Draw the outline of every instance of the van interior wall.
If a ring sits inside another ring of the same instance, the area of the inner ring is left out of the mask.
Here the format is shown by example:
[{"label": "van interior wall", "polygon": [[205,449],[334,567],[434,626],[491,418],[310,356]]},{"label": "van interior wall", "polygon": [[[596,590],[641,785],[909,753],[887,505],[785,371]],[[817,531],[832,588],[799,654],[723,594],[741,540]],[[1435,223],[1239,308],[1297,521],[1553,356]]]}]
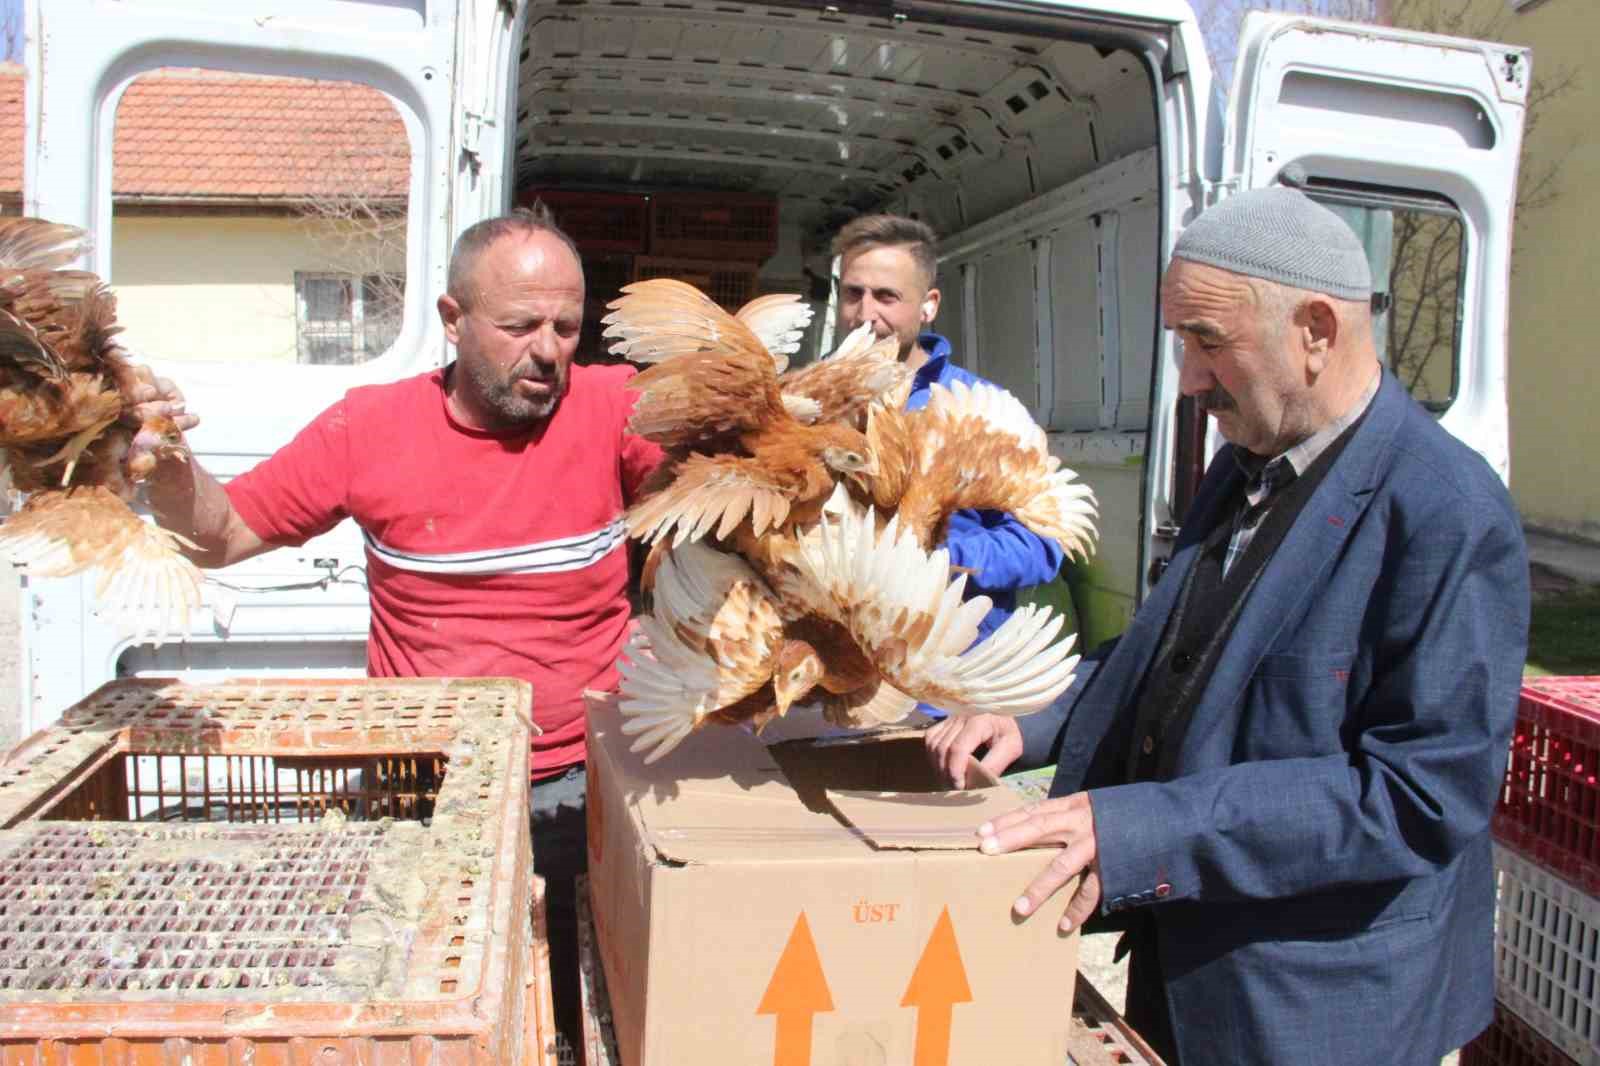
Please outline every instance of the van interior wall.
[{"label": "van interior wall", "polygon": [[1049,37],[1021,30],[1005,11],[974,3],[950,7],[951,18],[897,17],[869,6],[537,0],[529,6],[518,81],[518,187],[643,194],[707,193],[708,220],[718,211],[717,197],[767,197],[777,204],[777,234],[758,260],[743,260],[730,242],[718,265],[751,273],[751,292],[801,291],[819,311],[801,359],[814,357],[825,340],[833,232],[859,214],[889,210],[924,219],[940,234],[942,309],[935,327],[953,341],[958,362],[1007,388],[1029,405],[1067,461],[1092,484],[1101,501],[1102,548],[1090,575],[1094,584],[1122,591],[1109,608],[1114,632],[1132,606],[1143,451],[1155,343],[1159,254],[1158,109],[1149,64],[1100,24],[1056,18]]}]

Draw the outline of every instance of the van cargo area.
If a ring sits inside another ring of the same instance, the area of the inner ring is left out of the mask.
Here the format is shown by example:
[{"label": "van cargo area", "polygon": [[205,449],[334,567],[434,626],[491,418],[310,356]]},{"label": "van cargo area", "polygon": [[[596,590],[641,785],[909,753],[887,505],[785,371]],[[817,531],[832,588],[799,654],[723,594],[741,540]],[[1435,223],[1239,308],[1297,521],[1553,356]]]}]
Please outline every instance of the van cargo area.
[{"label": "van cargo area", "polygon": [[584,0],[529,4],[516,68],[514,164],[517,202],[545,199],[585,253],[589,308],[579,359],[606,359],[599,321],[621,284],[664,274],[693,282],[731,309],[761,293],[797,291],[818,307],[800,362],[832,349],[830,239],[842,224],[864,213],[893,212],[925,220],[940,234],[940,310],[933,328],[951,339],[958,362],[1021,397],[1101,500],[1101,553],[1078,578],[1102,590],[1092,628],[1118,632],[1134,602],[1141,472],[1154,355],[1160,240],[1156,30],[1102,17],[1029,14],[968,4],[648,4]]}]

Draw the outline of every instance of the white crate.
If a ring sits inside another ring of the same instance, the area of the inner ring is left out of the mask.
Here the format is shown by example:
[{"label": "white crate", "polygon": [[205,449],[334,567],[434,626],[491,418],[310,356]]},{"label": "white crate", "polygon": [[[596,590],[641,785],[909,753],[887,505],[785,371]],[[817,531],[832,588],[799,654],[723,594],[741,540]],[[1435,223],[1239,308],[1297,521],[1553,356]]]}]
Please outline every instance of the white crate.
[{"label": "white crate", "polygon": [[1600,902],[1517,852],[1497,843],[1494,848],[1498,895],[1496,921],[1496,993],[1499,1000],[1582,1066],[1600,1066]]}]

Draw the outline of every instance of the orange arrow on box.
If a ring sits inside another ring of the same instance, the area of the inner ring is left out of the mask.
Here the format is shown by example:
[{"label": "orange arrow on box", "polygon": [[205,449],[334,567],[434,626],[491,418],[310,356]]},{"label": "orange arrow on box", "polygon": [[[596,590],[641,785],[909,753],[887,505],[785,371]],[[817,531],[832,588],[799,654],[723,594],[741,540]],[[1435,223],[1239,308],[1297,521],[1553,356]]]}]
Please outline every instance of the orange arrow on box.
[{"label": "orange arrow on box", "polygon": [[954,1004],[973,1000],[947,905],[937,920],[900,1005],[918,1007],[918,1013],[913,1066],[948,1066]]},{"label": "orange arrow on box", "polygon": [[810,1066],[813,1017],[815,1013],[833,1011],[834,1005],[806,917],[803,910],[798,917],[756,1012],[776,1015],[774,1066]]}]

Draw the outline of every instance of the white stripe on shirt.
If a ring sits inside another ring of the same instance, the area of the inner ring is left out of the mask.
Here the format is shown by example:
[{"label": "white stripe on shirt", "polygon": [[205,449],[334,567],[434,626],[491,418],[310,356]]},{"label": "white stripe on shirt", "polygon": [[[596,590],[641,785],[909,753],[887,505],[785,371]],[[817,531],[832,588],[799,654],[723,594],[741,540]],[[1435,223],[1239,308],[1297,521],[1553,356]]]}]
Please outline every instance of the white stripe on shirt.
[{"label": "white stripe on shirt", "polygon": [[626,540],[625,525],[620,517],[596,531],[522,546],[446,554],[425,554],[401,551],[384,545],[364,529],[363,535],[369,550],[378,558],[392,567],[417,573],[472,574],[513,574],[566,572],[585,568],[601,560]]}]

